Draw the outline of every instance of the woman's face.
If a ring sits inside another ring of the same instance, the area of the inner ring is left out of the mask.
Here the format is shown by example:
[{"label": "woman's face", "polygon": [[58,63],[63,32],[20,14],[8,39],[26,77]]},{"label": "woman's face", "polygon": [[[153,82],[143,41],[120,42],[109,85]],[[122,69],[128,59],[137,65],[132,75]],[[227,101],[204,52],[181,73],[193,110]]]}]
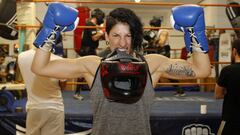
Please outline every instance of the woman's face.
[{"label": "woman's face", "polygon": [[112,27],[112,28],[109,33],[108,35],[106,32],[106,41],[108,41],[110,46],[111,51],[115,51],[113,50],[118,49],[122,51],[125,51],[130,54],[131,50],[131,41],[132,39],[130,29],[128,24],[123,23],[119,23]]}]

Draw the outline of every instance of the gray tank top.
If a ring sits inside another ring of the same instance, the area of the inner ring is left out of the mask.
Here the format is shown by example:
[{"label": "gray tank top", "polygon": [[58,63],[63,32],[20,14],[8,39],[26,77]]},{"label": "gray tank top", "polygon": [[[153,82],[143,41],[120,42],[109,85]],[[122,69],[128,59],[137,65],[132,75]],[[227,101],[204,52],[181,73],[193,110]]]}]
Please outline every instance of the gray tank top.
[{"label": "gray tank top", "polygon": [[153,102],[154,94],[154,90],[151,83],[150,76],[149,74],[148,77],[147,82],[144,93],[141,99],[137,102],[133,104],[126,104],[114,102],[109,102],[105,97],[103,93],[101,82],[100,73],[98,69],[90,94],[90,96],[92,101],[93,109],[93,123],[92,134],[90,135],[151,135],[150,120],[150,113],[151,105]]}]

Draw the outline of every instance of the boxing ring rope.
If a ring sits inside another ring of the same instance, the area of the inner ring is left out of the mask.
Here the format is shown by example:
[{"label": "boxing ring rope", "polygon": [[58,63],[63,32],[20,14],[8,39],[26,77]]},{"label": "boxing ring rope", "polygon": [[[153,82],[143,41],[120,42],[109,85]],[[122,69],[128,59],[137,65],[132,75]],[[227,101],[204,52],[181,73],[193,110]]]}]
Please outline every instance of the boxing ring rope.
[{"label": "boxing ring rope", "polygon": [[[185,4],[190,4],[188,3],[174,3],[158,2],[109,2],[111,1],[106,2],[94,1],[96,2],[86,1],[82,1],[72,0],[74,1],[66,0],[51,0],[53,1],[49,0],[17,0],[17,2],[36,2],[34,3],[41,2],[58,2],[78,4],[103,4],[114,5],[118,4],[129,5],[137,5],[154,6],[177,6]],[[201,6],[205,6],[222,7],[240,7],[240,5],[224,4],[195,4]]]},{"label": "boxing ring rope", "polygon": [[[36,28],[40,28],[40,26],[38,25],[16,25],[15,27],[19,29],[25,29]],[[85,29],[100,28],[104,28],[106,27],[96,26],[78,26],[75,28],[80,29]],[[240,28],[206,28],[206,30],[240,30]],[[143,27],[143,29],[164,29],[173,30],[173,28],[169,27]]]}]

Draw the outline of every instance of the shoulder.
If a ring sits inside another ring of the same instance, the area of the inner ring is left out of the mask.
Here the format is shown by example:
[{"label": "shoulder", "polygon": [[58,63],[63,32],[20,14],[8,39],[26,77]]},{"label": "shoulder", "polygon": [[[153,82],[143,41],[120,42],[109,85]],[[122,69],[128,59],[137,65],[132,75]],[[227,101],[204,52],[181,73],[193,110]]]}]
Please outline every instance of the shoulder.
[{"label": "shoulder", "polygon": [[224,67],[223,67],[220,73],[220,75],[223,75],[231,73],[234,71],[237,71],[233,69],[237,69],[235,67],[237,66],[234,64],[230,64],[232,65],[228,65]]},{"label": "shoulder", "polygon": [[101,57],[93,55],[90,55],[86,56],[77,58],[77,62],[79,65],[83,65],[84,67],[91,68],[93,69],[98,67],[102,59]]},{"label": "shoulder", "polygon": [[80,60],[85,60],[90,62],[95,61],[100,61],[102,58],[96,55],[89,55],[81,57],[77,58]]},{"label": "shoulder", "polygon": [[233,68],[234,66],[235,68],[235,64],[230,64],[232,65],[228,65],[224,67],[223,67],[221,71],[224,71],[225,72]]},{"label": "shoulder", "polygon": [[147,62],[155,62],[161,60],[166,60],[166,57],[162,55],[156,54],[148,54],[143,56],[145,57],[145,58]]},{"label": "shoulder", "polygon": [[88,55],[90,56],[79,57],[77,60],[77,64],[80,66],[78,66],[81,72],[84,73],[84,77],[94,77],[99,66],[101,62],[102,58],[98,56],[92,55]]},{"label": "shoulder", "polygon": [[53,54],[51,54],[51,58],[49,59],[54,60],[59,59],[63,59],[63,58],[57,55]]}]

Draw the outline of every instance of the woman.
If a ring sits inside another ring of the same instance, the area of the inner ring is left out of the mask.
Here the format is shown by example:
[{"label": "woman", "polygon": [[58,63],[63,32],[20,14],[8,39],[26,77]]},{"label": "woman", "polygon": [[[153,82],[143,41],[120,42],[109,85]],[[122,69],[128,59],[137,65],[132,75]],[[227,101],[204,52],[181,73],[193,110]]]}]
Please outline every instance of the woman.
[{"label": "woman", "polygon": [[[154,97],[154,88],[161,76],[162,77],[177,79],[186,79],[209,76],[210,70],[208,55],[204,53],[194,51],[193,54],[194,63],[188,63],[187,61],[178,59],[171,59],[161,55],[153,54],[146,55],[144,59],[148,65],[149,71],[144,92],[140,100],[135,103],[129,104],[114,102],[110,102],[104,95],[101,81],[100,70],[98,70],[99,66],[101,63],[101,57],[95,56],[87,56],[74,59],[65,59],[53,61],[49,61],[50,53],[38,46],[41,49],[37,49],[32,67],[33,72],[41,75],[62,78],[73,78],[84,77],[91,88],[91,96],[93,107],[93,127],[92,135],[121,135],[125,134],[130,135],[151,135],[150,124],[150,109],[153,97]],[[106,31],[105,38],[108,43],[111,51],[117,50],[116,49],[136,57],[136,52],[140,51],[142,42],[143,30],[140,20],[133,11],[125,8],[117,8],[110,12],[106,20]],[[58,12],[64,11],[62,10]]]}]

